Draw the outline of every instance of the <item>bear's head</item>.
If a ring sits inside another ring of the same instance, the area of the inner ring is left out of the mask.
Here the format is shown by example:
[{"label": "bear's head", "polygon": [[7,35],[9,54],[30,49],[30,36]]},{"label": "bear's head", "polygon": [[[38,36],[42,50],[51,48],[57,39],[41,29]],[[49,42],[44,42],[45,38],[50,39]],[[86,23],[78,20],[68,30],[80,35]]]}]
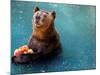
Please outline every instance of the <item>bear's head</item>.
[{"label": "bear's head", "polygon": [[54,22],[54,18],[55,20],[56,15],[55,11],[50,12],[42,10],[39,9],[39,7],[35,7],[34,11],[33,20],[32,18],[33,26],[34,24],[36,28],[46,28],[53,24]]}]

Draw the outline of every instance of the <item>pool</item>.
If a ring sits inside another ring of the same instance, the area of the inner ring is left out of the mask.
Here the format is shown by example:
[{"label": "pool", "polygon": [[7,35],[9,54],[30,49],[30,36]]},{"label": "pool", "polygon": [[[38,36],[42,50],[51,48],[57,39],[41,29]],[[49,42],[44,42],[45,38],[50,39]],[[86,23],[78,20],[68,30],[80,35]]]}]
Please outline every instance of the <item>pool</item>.
[{"label": "pool", "polygon": [[32,21],[33,9],[35,5],[37,5],[41,8],[39,9],[44,9],[50,11],[51,11],[55,10],[56,12],[55,26],[58,32],[59,32],[61,44],[62,44],[62,52],[58,55],[52,59],[45,61],[37,61],[31,64],[17,64],[11,63],[11,74],[18,74],[35,73],[50,72],[69,71],[81,70],[96,69],[96,6],[87,5],[83,5],[65,4],[47,3],[40,2],[22,1],[12,1],[11,4],[11,56],[12,56],[15,49],[27,43],[31,35],[32,31]]}]

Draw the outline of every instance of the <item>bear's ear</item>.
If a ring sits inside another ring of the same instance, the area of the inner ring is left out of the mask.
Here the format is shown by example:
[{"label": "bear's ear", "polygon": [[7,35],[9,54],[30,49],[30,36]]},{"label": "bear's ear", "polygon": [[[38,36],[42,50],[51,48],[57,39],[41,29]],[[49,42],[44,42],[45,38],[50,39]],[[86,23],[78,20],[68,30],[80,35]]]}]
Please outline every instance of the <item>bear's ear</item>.
[{"label": "bear's ear", "polygon": [[39,7],[36,6],[34,9],[34,13],[40,10]]},{"label": "bear's ear", "polygon": [[56,15],[56,13],[57,12],[53,11],[51,13],[54,19],[55,19]]}]

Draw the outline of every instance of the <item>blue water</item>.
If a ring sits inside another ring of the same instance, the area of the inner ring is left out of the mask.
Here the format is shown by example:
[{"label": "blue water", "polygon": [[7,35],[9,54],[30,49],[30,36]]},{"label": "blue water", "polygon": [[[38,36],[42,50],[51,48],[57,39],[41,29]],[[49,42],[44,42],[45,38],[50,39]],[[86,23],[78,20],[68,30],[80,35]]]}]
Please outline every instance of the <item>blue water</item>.
[{"label": "blue water", "polygon": [[56,11],[56,15],[55,26],[58,32],[59,32],[61,44],[62,44],[62,50],[64,51],[57,56],[53,58],[55,59],[51,59],[48,61],[37,61],[31,64],[15,64],[11,63],[11,72],[12,74],[29,73],[35,73],[39,72],[39,73],[43,72],[68,71],[80,70],[95,69],[96,67],[96,19],[95,13],[96,15],[96,8],[95,6],[83,5],[62,4],[46,3],[31,2],[17,1],[12,1],[11,6],[11,56],[12,56],[15,49],[27,43],[31,35],[32,31],[32,21],[33,9],[36,4],[42,9],[49,11],[55,10]]}]

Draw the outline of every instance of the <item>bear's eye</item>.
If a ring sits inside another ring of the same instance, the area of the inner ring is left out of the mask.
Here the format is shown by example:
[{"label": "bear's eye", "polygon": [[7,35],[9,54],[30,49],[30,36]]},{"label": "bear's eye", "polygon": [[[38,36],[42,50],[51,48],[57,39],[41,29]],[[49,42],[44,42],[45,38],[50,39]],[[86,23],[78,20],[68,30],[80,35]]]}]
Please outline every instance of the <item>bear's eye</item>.
[{"label": "bear's eye", "polygon": [[46,14],[49,14],[47,11]]},{"label": "bear's eye", "polygon": [[48,15],[44,15],[45,19],[47,16]]}]

